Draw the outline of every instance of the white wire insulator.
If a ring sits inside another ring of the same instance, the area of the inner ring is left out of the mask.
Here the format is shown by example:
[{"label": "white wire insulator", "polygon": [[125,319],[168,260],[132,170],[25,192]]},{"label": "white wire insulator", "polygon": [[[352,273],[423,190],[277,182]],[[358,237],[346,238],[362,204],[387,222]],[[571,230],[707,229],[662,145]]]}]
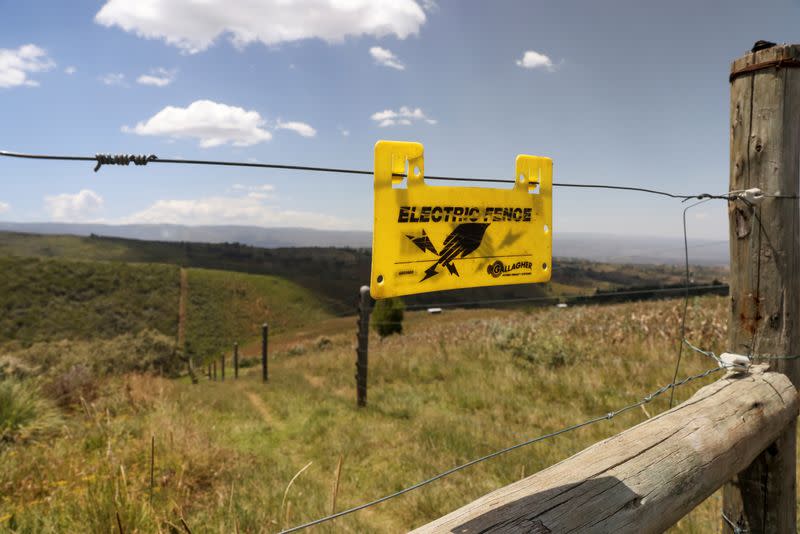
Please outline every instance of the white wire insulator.
[{"label": "white wire insulator", "polygon": [[751,363],[749,356],[727,352],[719,355],[720,367],[728,368],[737,371],[747,371]]},{"label": "white wire insulator", "polygon": [[751,204],[758,204],[766,197],[760,188],[750,188],[739,193],[739,197]]}]

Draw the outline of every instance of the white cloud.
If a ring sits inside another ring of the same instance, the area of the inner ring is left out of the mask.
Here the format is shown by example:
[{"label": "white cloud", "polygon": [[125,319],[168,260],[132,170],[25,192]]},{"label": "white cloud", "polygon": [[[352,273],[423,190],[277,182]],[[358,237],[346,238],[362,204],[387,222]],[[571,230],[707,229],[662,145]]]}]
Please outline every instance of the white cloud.
[{"label": "white cloud", "polygon": [[102,83],[109,86],[126,86],[125,75],[121,73],[109,73],[104,75],[99,78]]},{"label": "white cloud", "polygon": [[434,13],[438,11],[439,7],[436,1],[434,0],[422,0],[422,5],[423,9],[427,12]]},{"label": "white cloud", "polygon": [[376,46],[370,48],[369,52],[377,64],[398,70],[405,70],[405,66],[400,61],[394,53],[387,49]]},{"label": "white cloud", "polygon": [[250,185],[234,184],[232,188],[234,192],[245,193],[249,199],[264,200],[274,198],[273,192],[274,190],[274,186],[270,184]]},{"label": "white cloud", "polygon": [[164,87],[172,83],[175,80],[176,70],[169,70],[162,68],[152,70],[149,74],[140,75],[136,80],[138,84],[160,87]]},{"label": "white cloud", "polygon": [[124,125],[123,131],[140,135],[163,136],[175,139],[193,138],[199,139],[201,147],[206,148],[229,144],[236,146],[249,146],[272,139],[272,134],[264,129],[265,121],[258,112],[207,100],[197,100],[185,108],[167,106],[146,121],[137,123],[132,129]]},{"label": "white cloud", "polygon": [[555,68],[555,67],[552,61],[548,56],[538,52],[530,50],[524,52],[523,57],[515,62],[517,65],[523,68],[531,69],[542,68],[552,72]]},{"label": "white cloud", "polygon": [[0,88],[7,88],[21,86],[39,86],[38,81],[27,78],[32,73],[47,71],[53,68],[56,64],[48,56],[45,50],[33,44],[27,44],[15,49],[0,49]]},{"label": "white cloud", "polygon": [[92,190],[84,189],[75,194],[64,193],[59,195],[47,196],[44,199],[46,209],[52,219],[64,221],[77,221],[84,220],[90,215],[103,207],[104,201],[102,197]]},{"label": "white cloud", "polygon": [[76,73],[77,72],[77,68],[73,66],[69,66],[65,68],[64,71],[67,75],[72,75]]},{"label": "white cloud", "polygon": [[6,213],[6,212],[10,211],[11,207],[12,206],[8,203],[0,201],[0,214]]},{"label": "white cloud", "polygon": [[388,109],[375,113],[370,117],[373,121],[377,122],[379,127],[383,127],[399,125],[410,125],[415,121],[422,121],[432,125],[437,124],[437,120],[427,117],[423,111],[419,108],[413,109],[403,106],[396,111]]},{"label": "white cloud", "polygon": [[273,197],[274,186],[270,184],[250,185],[234,184],[231,189],[235,192],[246,193],[249,198],[264,199]]},{"label": "white cloud", "polygon": [[425,11],[416,0],[207,0],[200,2],[193,0],[108,0],[94,17],[96,22],[107,27],[115,26],[144,38],[161,39],[187,53],[195,53],[208,49],[220,36],[227,35],[233,44],[240,48],[254,42],[272,45],[306,39],[317,38],[331,43],[340,42],[346,37],[364,35],[379,37],[393,35],[401,39],[417,34],[426,20]]},{"label": "white cloud", "polygon": [[125,219],[125,223],[159,223],[197,225],[251,225],[268,227],[285,226],[296,226],[325,229],[354,227],[352,222],[337,217],[316,212],[289,210],[264,203],[267,195],[252,191],[243,196],[215,196],[196,199],[181,199],[159,200],[143,210]]},{"label": "white cloud", "polygon": [[316,130],[311,126],[303,122],[291,121],[286,122],[278,121],[275,129],[281,129],[290,130],[295,132],[304,137],[312,137],[316,136]]}]

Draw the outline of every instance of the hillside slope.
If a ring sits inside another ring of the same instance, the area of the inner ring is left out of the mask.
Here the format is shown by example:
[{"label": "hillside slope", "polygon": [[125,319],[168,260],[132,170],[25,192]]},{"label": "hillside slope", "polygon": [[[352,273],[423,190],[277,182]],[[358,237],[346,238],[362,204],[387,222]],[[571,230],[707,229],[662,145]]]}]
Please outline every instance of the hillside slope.
[{"label": "hillside slope", "polygon": [[147,333],[157,333],[178,349],[179,320],[183,317],[186,349],[201,361],[217,356],[221,350],[229,349],[234,341],[245,342],[259,335],[261,324],[268,322],[273,333],[307,326],[328,316],[318,298],[310,291],[280,277],[201,269],[187,269],[186,313],[180,314],[181,269],[174,265],[12,257],[0,257],[0,347],[0,356],[21,350],[34,351],[29,356],[42,361],[46,352],[63,351],[92,355],[93,341],[112,340],[124,336],[129,341]]},{"label": "hillside slope", "polygon": [[186,351],[202,361],[219,356],[220,351],[229,350],[234,342],[243,342],[260,335],[262,323],[268,322],[271,333],[278,333],[312,324],[329,316],[312,292],[284,279],[271,276],[202,269],[188,269],[188,297],[186,309]]},{"label": "hillside slope", "polygon": [[23,346],[36,342],[65,340],[109,339],[122,334],[134,334],[147,329],[172,337],[177,333],[177,312],[179,285],[178,268],[170,265],[134,264],[9,257],[0,257],[0,308],[0,344],[13,341]]},{"label": "hillside slope", "polygon": [[[327,310],[335,313],[354,312],[359,287],[369,281],[371,258],[369,249],[331,248],[261,248],[235,243],[197,243],[135,240],[94,236],[86,237],[22,234],[0,232],[0,256],[9,255],[44,257],[61,257],[116,261],[166,263],[183,266],[270,275],[282,277],[314,292]],[[553,264],[553,278],[550,284],[528,284],[436,292],[404,298],[407,304],[433,305],[445,302],[465,303],[483,300],[514,299],[567,294],[590,293],[596,289],[609,290],[634,287],[652,287],[683,283],[683,266],[665,265],[610,264],[555,257]],[[693,267],[693,278],[696,283],[710,283],[713,279],[725,280],[726,269],[718,267]]]}]

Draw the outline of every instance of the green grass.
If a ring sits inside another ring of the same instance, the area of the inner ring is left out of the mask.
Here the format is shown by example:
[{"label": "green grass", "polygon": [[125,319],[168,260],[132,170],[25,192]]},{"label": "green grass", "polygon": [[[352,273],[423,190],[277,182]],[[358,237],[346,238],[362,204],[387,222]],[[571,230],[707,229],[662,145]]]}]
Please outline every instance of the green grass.
[{"label": "green grass", "polygon": [[188,269],[188,295],[186,325],[187,350],[202,361],[218,357],[221,351],[230,350],[234,342],[242,343],[260,335],[262,323],[268,322],[271,335],[312,324],[328,316],[319,300],[312,292],[284,279],[278,277],[201,269]]},{"label": "green grass", "polygon": [[70,339],[108,339],[124,334],[133,334],[149,328],[173,337],[177,333],[179,284],[178,267],[164,265],[110,263],[24,257],[0,257],[0,296],[0,344],[13,342],[24,347],[36,342]]},{"label": "green grass", "polygon": [[40,394],[37,387],[32,382],[19,382],[15,380],[0,380],[0,449],[7,443],[20,442],[41,438],[53,433],[60,423],[61,419],[54,405]]},{"label": "green grass", "polygon": [[[403,334],[382,340],[371,334],[368,407],[355,407],[354,360],[355,325],[352,318],[322,320],[300,333],[288,331],[271,339],[270,384],[262,385],[258,367],[244,370],[239,381],[189,383],[133,374],[106,380],[103,395],[69,417],[61,434],[50,440],[11,445],[0,452],[0,526],[19,532],[108,531],[116,528],[117,511],[127,533],[178,530],[182,517],[195,532],[272,532],[330,513],[337,463],[343,462],[336,507],[337,511],[379,497],[488,452],[610,411],[637,400],[671,380],[682,302],[668,301],[526,311],[449,311],[437,317],[408,312]],[[337,520],[318,532],[398,532],[423,524],[488,492],[541,469],[649,417],[642,409],[490,460],[393,501]],[[691,301],[687,338],[718,353],[725,349],[727,309],[725,298],[707,297]],[[713,497],[674,527],[675,532],[708,532],[720,529],[719,498]],[[687,354],[680,375],[684,376],[712,367],[705,357]],[[155,481],[151,505],[149,479],[150,439],[155,436]],[[714,376],[679,389],[676,395],[681,402]],[[646,405],[650,416],[667,408],[666,395]],[[289,489],[289,481],[308,464]]]},{"label": "green grass", "polygon": [[[85,363],[99,371],[116,366],[120,370],[174,369],[175,365],[164,360],[167,341],[158,336],[171,337],[173,347],[177,339],[179,318],[180,268],[171,265],[47,259],[25,257],[0,257],[0,294],[4,296],[0,303],[0,360],[4,354],[38,366]],[[324,307],[312,292],[279,277],[200,269],[189,269],[186,317],[186,347],[201,360],[219,356],[220,351],[231,348],[234,341],[245,342],[259,335],[262,323],[269,322],[272,334],[309,325],[328,316]],[[142,354],[149,349],[153,356]],[[92,340],[107,340],[105,344]]]}]

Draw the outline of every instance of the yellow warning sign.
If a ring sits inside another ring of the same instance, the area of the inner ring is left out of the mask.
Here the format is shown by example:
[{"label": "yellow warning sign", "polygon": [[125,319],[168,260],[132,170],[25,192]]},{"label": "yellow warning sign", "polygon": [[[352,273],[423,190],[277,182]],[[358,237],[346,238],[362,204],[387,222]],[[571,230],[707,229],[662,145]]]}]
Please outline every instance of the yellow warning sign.
[{"label": "yellow warning sign", "polygon": [[425,183],[423,147],[421,143],[380,141],[375,145],[374,182],[375,197],[371,281],[371,294],[375,299],[434,291],[473,287],[543,282],[550,280],[552,253],[552,162],[551,158],[523,155],[516,156],[515,184],[509,189],[476,187],[430,186]]}]

